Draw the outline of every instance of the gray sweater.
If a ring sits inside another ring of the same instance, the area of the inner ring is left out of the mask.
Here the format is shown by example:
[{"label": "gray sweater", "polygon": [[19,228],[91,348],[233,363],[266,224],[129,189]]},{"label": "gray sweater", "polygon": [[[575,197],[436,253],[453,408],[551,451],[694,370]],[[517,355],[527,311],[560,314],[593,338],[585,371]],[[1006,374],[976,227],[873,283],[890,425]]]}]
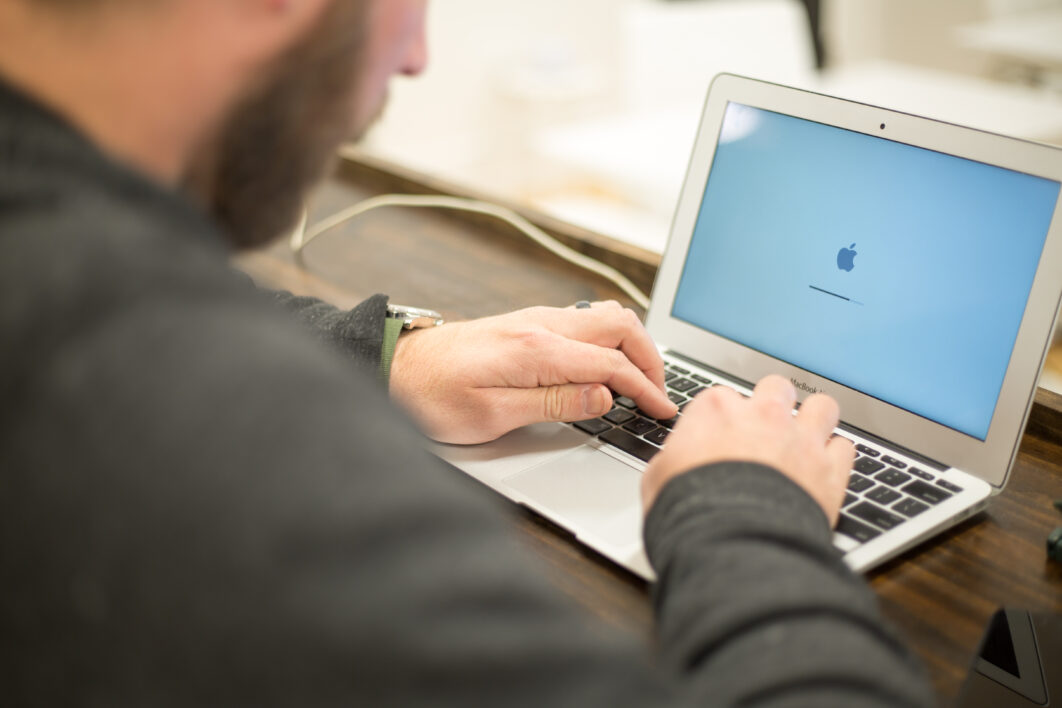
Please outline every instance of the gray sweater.
[{"label": "gray sweater", "polygon": [[517,540],[493,496],[439,463],[417,444],[421,437],[361,370],[377,365],[385,299],[378,296],[347,313],[312,300],[264,295],[229,268],[226,241],[211,222],[183,199],[109,159],[58,117],[0,85],[0,683],[3,706],[212,705],[519,706],[889,706],[930,704],[926,681],[908,648],[883,624],[870,589],[841,564],[822,513],[807,495],[773,469],[730,463],[700,469],[667,485],[646,522],[645,544],[661,579],[652,591],[659,625],[659,646],[649,649],[600,625],[559,595]]}]

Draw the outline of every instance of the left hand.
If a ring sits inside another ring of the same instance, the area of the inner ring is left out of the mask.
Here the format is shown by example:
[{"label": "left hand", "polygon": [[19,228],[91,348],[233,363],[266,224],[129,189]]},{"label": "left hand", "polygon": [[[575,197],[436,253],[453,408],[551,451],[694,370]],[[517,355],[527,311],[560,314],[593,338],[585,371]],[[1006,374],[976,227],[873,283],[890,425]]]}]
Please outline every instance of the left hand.
[{"label": "left hand", "polygon": [[390,383],[391,395],[413,415],[433,439],[449,443],[470,444],[490,441],[518,427],[541,421],[576,421],[606,414],[612,406],[611,390],[634,399],[647,414],[664,420],[677,414],[677,408],[664,393],[664,367],[660,355],[635,313],[611,301],[586,309],[535,307],[503,315],[408,332],[399,337],[392,364]]},{"label": "left hand", "polygon": [[699,466],[724,461],[744,461],[757,462],[772,467],[800,486],[821,508],[832,526],[836,524],[855,455],[852,441],[832,434],[839,421],[839,410],[837,402],[822,393],[808,396],[794,416],[797,392],[790,380],[772,374],[757,384],[751,398],[747,399],[729,387],[717,386],[704,391],[688,404],[661,452],[654,457],[642,477],[643,509],[647,513],[661,490],[670,479]]}]

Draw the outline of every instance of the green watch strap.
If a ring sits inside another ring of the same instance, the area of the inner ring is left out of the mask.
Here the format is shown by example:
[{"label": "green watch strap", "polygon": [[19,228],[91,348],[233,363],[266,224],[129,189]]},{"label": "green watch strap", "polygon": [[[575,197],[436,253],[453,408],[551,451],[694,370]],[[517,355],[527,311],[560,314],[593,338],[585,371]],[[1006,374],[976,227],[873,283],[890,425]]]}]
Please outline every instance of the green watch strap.
[{"label": "green watch strap", "polygon": [[403,320],[392,317],[385,317],[384,330],[382,339],[381,356],[378,374],[379,379],[386,387],[389,383],[390,372],[395,349],[398,338],[403,330]]}]

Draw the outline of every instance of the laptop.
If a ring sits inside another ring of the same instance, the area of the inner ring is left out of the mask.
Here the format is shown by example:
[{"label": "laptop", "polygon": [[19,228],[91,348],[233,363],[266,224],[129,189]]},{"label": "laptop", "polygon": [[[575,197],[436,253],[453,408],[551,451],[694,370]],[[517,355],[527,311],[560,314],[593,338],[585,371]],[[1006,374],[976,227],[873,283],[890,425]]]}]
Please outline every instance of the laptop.
[{"label": "laptop", "polygon": [[[712,82],[645,324],[666,361],[669,394],[680,406],[708,386],[726,385],[748,395],[755,382],[772,372],[790,378],[802,398],[821,390],[839,401],[842,421],[835,432],[855,441],[858,453],[833,541],[853,570],[868,570],[980,511],[1007,483],[1051,339],[1062,294],[1062,150],[814,93],[723,73]],[[675,423],[646,418],[629,399],[618,397],[612,411],[598,420],[530,425],[483,446],[436,446],[435,452],[451,464],[572,533],[578,540],[640,576],[653,578],[641,541],[640,475]]]}]

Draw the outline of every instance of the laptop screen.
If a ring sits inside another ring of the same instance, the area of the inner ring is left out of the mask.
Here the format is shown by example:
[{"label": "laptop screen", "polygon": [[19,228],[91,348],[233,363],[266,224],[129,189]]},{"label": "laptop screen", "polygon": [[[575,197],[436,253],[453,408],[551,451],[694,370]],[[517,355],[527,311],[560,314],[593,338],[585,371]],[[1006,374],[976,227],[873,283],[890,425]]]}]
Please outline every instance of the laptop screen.
[{"label": "laptop screen", "polygon": [[979,439],[986,438],[1060,190],[1058,182],[872,136],[731,102],[727,107],[703,199],[672,309],[674,317]]}]

